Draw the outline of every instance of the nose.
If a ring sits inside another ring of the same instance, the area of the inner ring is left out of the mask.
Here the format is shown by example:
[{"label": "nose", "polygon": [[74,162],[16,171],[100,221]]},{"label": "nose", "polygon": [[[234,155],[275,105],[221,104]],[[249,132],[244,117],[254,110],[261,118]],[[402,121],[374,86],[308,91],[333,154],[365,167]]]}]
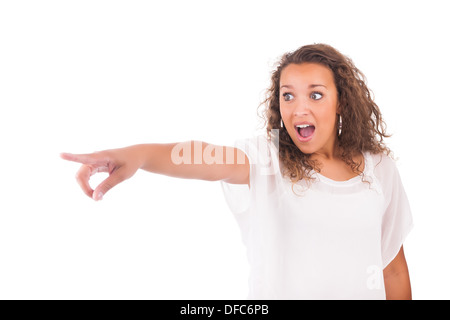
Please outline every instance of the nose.
[{"label": "nose", "polygon": [[295,106],[294,111],[294,116],[297,117],[301,117],[309,115],[310,111],[310,109],[308,103],[304,101],[299,101],[299,103]]}]

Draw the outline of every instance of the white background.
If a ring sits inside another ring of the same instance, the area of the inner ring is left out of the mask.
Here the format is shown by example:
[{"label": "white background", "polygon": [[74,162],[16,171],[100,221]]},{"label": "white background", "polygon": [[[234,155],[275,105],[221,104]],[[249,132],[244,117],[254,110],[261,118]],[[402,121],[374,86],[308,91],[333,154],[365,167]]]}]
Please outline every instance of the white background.
[{"label": "white background", "polygon": [[[74,177],[80,165],[60,160],[59,152],[85,153],[141,143],[182,141],[196,139],[218,144],[232,144],[235,139],[249,137],[260,132],[257,108],[263,97],[274,64],[283,53],[311,43],[328,43],[350,57],[365,75],[393,136],[388,142],[399,159],[398,164],[414,215],[415,226],[405,245],[415,299],[450,299],[450,259],[448,253],[450,212],[448,201],[450,173],[447,168],[450,106],[448,95],[449,59],[448,31],[450,27],[446,1],[190,1],[0,1],[0,109],[1,164],[0,239],[0,299],[246,299],[248,267],[238,227],[224,200],[219,183],[174,179],[141,171],[106,194],[103,201],[95,202],[83,194]],[[94,184],[105,176],[94,179]]]}]

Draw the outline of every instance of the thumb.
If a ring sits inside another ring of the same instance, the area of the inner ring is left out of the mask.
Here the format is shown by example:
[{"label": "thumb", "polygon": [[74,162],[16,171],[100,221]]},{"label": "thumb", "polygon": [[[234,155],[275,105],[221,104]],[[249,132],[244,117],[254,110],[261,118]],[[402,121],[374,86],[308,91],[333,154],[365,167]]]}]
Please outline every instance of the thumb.
[{"label": "thumb", "polygon": [[97,186],[93,193],[92,198],[97,201],[102,200],[104,195],[115,186],[126,179],[122,173],[123,169],[124,168],[120,168],[112,172],[108,178],[107,178]]}]

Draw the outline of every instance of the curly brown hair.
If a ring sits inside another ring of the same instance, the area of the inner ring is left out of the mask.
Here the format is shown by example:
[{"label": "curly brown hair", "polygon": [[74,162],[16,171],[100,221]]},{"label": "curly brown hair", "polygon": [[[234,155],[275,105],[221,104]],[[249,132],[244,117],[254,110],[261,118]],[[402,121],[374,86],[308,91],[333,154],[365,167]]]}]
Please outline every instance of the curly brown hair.
[{"label": "curly brown hair", "polygon": [[283,165],[283,175],[290,177],[293,184],[301,179],[310,180],[312,170],[320,172],[319,164],[310,158],[310,154],[305,154],[295,145],[286,129],[281,126],[280,99],[280,79],[282,71],[290,64],[317,63],[327,67],[333,72],[335,85],[338,92],[338,101],[340,108],[340,114],[342,118],[342,133],[338,136],[337,141],[341,159],[351,167],[352,171],[358,174],[362,173],[361,162],[355,162],[353,156],[368,151],[375,154],[383,153],[387,155],[392,153],[382,140],[390,136],[386,131],[386,125],[383,119],[379,108],[373,99],[373,94],[366,85],[366,79],[362,72],[356,68],[351,59],[345,56],[331,46],[324,44],[314,44],[301,47],[295,51],[284,54],[271,76],[272,85],[266,92],[267,98],[261,103],[266,106],[263,115],[269,140],[273,129],[279,129],[279,153],[280,161]]}]

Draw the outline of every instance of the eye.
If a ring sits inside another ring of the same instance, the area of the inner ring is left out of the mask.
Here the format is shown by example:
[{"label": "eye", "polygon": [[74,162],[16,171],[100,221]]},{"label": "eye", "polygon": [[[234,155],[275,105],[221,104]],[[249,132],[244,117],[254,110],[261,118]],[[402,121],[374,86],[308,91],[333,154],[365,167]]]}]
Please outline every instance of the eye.
[{"label": "eye", "polygon": [[317,92],[313,92],[310,97],[311,97],[311,99],[315,100],[319,100],[324,96],[321,93]]},{"label": "eye", "polygon": [[291,101],[293,99],[293,95],[290,93],[284,93],[283,96],[285,101]]}]

